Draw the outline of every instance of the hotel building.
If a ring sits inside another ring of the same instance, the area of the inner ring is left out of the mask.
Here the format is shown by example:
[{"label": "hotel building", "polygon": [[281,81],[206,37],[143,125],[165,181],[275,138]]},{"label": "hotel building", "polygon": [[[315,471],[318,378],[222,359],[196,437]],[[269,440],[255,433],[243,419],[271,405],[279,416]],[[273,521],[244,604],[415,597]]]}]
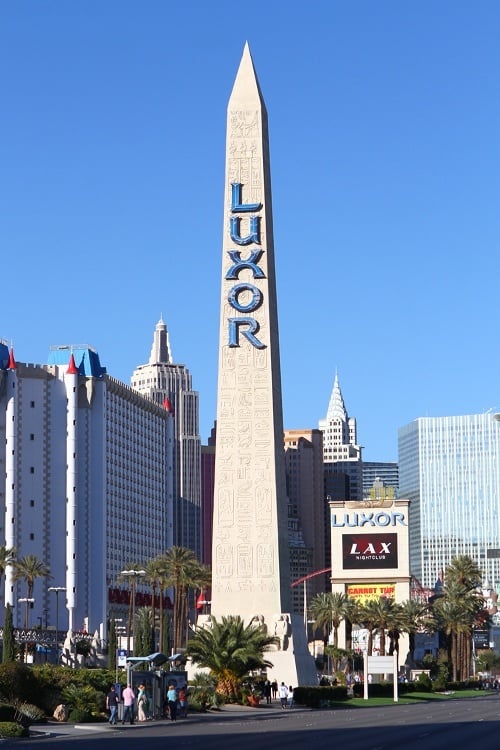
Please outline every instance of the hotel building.
[{"label": "hotel building", "polygon": [[478,415],[419,418],[399,430],[399,494],[410,499],[410,571],[426,587],[433,588],[442,572],[454,557],[464,555],[471,557],[479,566],[483,573],[485,588],[499,589],[500,583],[500,424],[490,412]]},{"label": "hotel building", "polygon": [[[120,571],[145,562],[166,549],[172,517],[172,417],[168,409],[149,400],[107,374],[96,351],[88,347],[53,347],[47,365],[18,363],[3,341],[0,350],[0,503],[5,509],[0,531],[0,544],[16,549],[17,560],[30,554],[47,564],[51,576],[35,579],[28,625],[34,626],[39,621],[55,626],[57,605],[60,630],[85,631],[105,639],[107,618],[127,609],[129,583],[118,583]],[[4,590],[0,593],[0,609],[8,603],[14,607],[14,625],[22,627],[26,608],[19,600],[26,597],[25,581],[13,582],[13,566],[6,566]],[[64,601],[58,604],[48,587],[65,587]]]},{"label": "hotel building", "polygon": [[173,490],[174,494],[173,511],[173,545],[191,548],[201,560],[202,552],[201,511],[201,443],[199,433],[199,394],[192,389],[192,380],[190,372],[184,365],[173,362],[166,323],[161,318],[156,325],[151,352],[148,364],[140,365],[134,370],[131,381],[132,388],[158,404],[168,403],[173,417]]}]

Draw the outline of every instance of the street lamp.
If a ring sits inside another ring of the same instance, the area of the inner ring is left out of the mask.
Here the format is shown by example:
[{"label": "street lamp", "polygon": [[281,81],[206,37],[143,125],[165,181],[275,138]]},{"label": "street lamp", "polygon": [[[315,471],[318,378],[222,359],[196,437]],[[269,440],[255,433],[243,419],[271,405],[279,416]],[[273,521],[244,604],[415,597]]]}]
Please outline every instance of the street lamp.
[{"label": "street lamp", "polygon": [[[133,624],[135,613],[135,584],[136,578],[145,576],[147,572],[143,569],[131,569],[121,571],[120,575],[124,577],[130,578],[130,593],[129,614],[127,626],[127,656],[130,656],[130,643],[131,629],[133,629]],[[134,636],[135,634],[135,628],[134,630]]]},{"label": "street lamp", "polygon": [[[25,597],[23,598],[18,598],[18,602],[25,603],[24,631],[28,629],[28,610],[29,604],[34,605],[35,599],[31,597]],[[26,641],[24,645],[23,658],[23,663],[26,659],[27,662],[27,654],[28,642]]]},{"label": "street lamp", "polygon": [[50,592],[55,592],[56,596],[56,646],[57,664],[59,664],[59,660],[60,656],[59,651],[59,609],[58,600],[60,592],[66,592],[66,587],[59,586],[57,587],[49,587],[48,590]]},{"label": "street lamp", "polygon": [[24,625],[24,629],[28,629],[28,605],[30,604],[34,604],[35,600],[34,598],[30,597],[26,597],[24,598],[20,598],[19,597],[18,602],[23,603],[25,603],[25,612]]}]

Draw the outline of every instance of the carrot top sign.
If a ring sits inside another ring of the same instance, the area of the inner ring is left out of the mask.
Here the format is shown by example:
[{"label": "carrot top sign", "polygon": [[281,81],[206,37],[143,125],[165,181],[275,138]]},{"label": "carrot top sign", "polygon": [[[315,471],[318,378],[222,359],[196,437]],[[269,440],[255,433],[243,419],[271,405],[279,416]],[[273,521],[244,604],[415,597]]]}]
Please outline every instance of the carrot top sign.
[{"label": "carrot top sign", "polygon": [[395,597],[395,584],[391,583],[373,583],[371,582],[367,584],[348,584],[346,593],[349,598],[357,601],[358,603],[363,604],[372,600],[377,600],[383,597],[394,599]]}]

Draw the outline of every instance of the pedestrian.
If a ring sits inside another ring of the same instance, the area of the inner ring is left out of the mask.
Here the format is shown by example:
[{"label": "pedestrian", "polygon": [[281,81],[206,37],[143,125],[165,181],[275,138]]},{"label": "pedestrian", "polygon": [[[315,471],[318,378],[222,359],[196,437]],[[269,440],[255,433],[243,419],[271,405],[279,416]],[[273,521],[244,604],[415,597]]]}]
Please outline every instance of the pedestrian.
[{"label": "pedestrian", "polygon": [[279,687],[279,695],[281,703],[281,707],[283,709],[281,710],[286,709],[287,705],[288,689],[284,682],[282,682]]},{"label": "pedestrian", "polygon": [[185,687],[181,687],[179,691],[178,700],[179,698],[179,716],[182,718],[187,718],[187,691]]},{"label": "pedestrian", "polygon": [[147,720],[148,702],[145,686],[142,682],[139,687],[137,699],[138,713],[138,721],[143,722]]},{"label": "pedestrian", "polygon": [[117,694],[114,686],[111,686],[110,690],[106,697],[106,708],[110,713],[109,724],[114,725],[118,724],[117,723],[118,695]]},{"label": "pedestrian", "polygon": [[272,695],[272,699],[275,700],[277,698],[278,690],[278,684],[276,679],[275,678],[271,684]]},{"label": "pedestrian", "polygon": [[170,718],[171,721],[176,721],[177,717],[177,693],[174,685],[170,684],[168,688],[167,694],[167,698]]},{"label": "pedestrian", "polygon": [[266,704],[271,704],[271,699],[272,691],[271,684],[269,680],[266,680],[266,681],[264,685],[264,695],[266,699]]},{"label": "pedestrian", "polygon": [[288,689],[288,707],[291,709],[293,707],[294,699],[294,691],[292,686],[290,685]]},{"label": "pedestrian", "polygon": [[122,719],[122,726],[128,719],[131,725],[135,724],[134,723],[135,705],[135,693],[130,684],[127,684],[126,688],[123,691],[122,696],[123,700],[124,708]]}]

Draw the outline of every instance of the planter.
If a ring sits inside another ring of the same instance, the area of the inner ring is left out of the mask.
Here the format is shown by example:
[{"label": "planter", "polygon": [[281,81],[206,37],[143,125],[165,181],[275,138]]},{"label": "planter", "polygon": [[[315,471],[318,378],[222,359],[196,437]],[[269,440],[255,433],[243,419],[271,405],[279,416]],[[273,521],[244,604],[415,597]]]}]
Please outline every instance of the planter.
[{"label": "planter", "polygon": [[247,698],[248,704],[253,707],[258,707],[260,704],[260,698],[257,696],[253,695],[249,695]]}]

